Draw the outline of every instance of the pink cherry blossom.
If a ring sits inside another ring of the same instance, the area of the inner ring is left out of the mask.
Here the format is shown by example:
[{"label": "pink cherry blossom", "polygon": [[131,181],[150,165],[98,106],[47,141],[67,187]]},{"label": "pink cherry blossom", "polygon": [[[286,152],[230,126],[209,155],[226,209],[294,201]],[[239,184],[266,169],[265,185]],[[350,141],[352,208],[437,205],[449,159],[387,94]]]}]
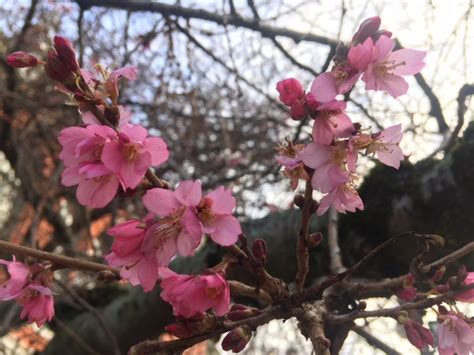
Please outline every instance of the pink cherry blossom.
[{"label": "pink cherry blossom", "polygon": [[[455,297],[456,300],[464,302],[474,302],[474,289],[471,289],[464,292],[457,294]],[[469,272],[464,282],[465,285],[471,285],[474,281],[474,272]]]},{"label": "pink cherry blossom", "polygon": [[456,353],[458,355],[468,355],[474,352],[474,329],[466,322],[462,316],[452,312],[445,315],[438,316],[438,320],[440,323],[438,327],[438,348],[440,355],[451,355]]},{"label": "pink cherry blossom", "polygon": [[295,144],[291,142],[287,142],[287,144],[278,145],[277,149],[278,153],[275,157],[278,163],[284,167],[283,174],[286,177],[290,179],[290,186],[293,191],[298,187],[299,179],[308,180],[311,178],[310,177],[306,170],[303,162],[299,156],[299,154],[305,146],[302,144]]},{"label": "pink cherry blossom", "polygon": [[330,144],[333,138],[349,137],[355,130],[351,120],[344,112],[346,106],[346,102],[334,100],[316,107],[316,115],[312,133],[314,141],[315,143]]},{"label": "pink cherry blossom", "polygon": [[28,318],[28,323],[36,322],[36,323],[40,328],[47,321],[51,321],[54,315],[54,302],[51,289],[43,286],[30,284],[27,288],[24,289],[22,293],[16,300],[24,307],[19,317],[22,319]]},{"label": "pink cherry blossom", "polygon": [[149,189],[143,198],[143,202],[146,208],[151,212],[159,216],[147,230],[144,242],[142,248],[147,257],[155,256],[158,266],[167,266],[171,259],[178,253],[183,256],[191,256],[199,244],[203,233],[199,220],[195,214],[195,210],[201,201],[202,195],[201,184],[197,181],[182,181],[175,191],[159,188]]},{"label": "pink cherry blossom", "polygon": [[25,264],[20,262],[16,262],[15,256],[11,262],[4,260],[0,260],[0,300],[4,301],[13,299],[19,295],[27,285],[29,281],[30,270]]},{"label": "pink cherry blossom", "polygon": [[282,102],[287,106],[292,106],[297,100],[301,100],[304,96],[304,89],[302,85],[298,80],[293,78],[289,78],[278,82],[276,88],[280,95],[279,97]]},{"label": "pink cherry blossom", "polygon": [[306,146],[299,155],[303,162],[309,167],[315,169],[311,182],[313,188],[325,193],[329,192],[335,188],[335,187],[345,183],[349,180],[349,174],[346,168],[347,157],[349,152],[344,142],[339,142],[341,143],[332,146],[318,143],[312,143]]},{"label": "pink cherry blossom", "polygon": [[356,209],[363,210],[364,206],[362,201],[355,188],[350,181],[346,183],[337,186],[332,190],[320,201],[320,205],[317,211],[317,215],[323,215],[328,209],[332,204],[336,210],[341,213],[345,213],[346,211],[355,212]]},{"label": "pink cherry blossom", "polygon": [[162,268],[161,273],[163,277],[160,285],[162,289],[161,298],[172,305],[174,314],[185,318],[189,318],[212,308],[217,316],[222,316],[228,311],[230,303],[230,292],[228,284],[224,277],[220,274],[211,270],[206,274],[194,276],[188,275],[179,275],[166,268]]},{"label": "pink cherry blossom", "polygon": [[108,234],[115,238],[112,247],[112,252],[104,257],[110,266],[121,268],[121,277],[129,281],[131,285],[136,286],[140,284],[145,292],[151,291],[155,286],[158,279],[158,265],[154,256],[148,256],[142,251],[142,246],[150,220],[146,217],[145,221],[135,220],[130,220],[123,223],[119,224],[108,230]]},{"label": "pink cherry blossom", "polygon": [[405,158],[399,144],[403,136],[403,133],[401,129],[401,124],[397,124],[399,125],[392,126],[372,136],[373,141],[367,148],[367,153],[375,153],[376,157],[383,163],[396,169],[398,169],[400,165],[400,162],[404,160]]},{"label": "pink cherry blossom", "polygon": [[202,199],[197,207],[197,215],[202,226],[203,233],[208,233],[213,241],[218,244],[224,246],[228,246],[234,244],[238,239],[238,237],[242,232],[240,225],[236,217],[232,216],[232,212],[236,205],[235,199],[232,195],[231,191],[221,186],[216,189],[207,195]]},{"label": "pink cherry blossom", "polygon": [[314,99],[321,103],[327,103],[333,101],[337,95],[346,93],[352,88],[359,78],[361,74],[361,72],[347,62],[347,63],[337,65],[329,72],[322,73],[315,78],[312,84],[310,92]]},{"label": "pink cherry blossom", "polygon": [[[407,92],[408,88],[408,83],[404,80],[402,76],[413,75],[421,71],[425,64],[423,60],[427,52],[409,49],[401,49],[392,52],[394,45],[394,41],[390,38],[383,35],[377,40],[373,46],[373,51],[371,63],[367,67],[362,78],[366,85],[366,90],[382,90],[387,92],[395,98]],[[369,37],[366,41],[372,41]]]},{"label": "pink cherry blossom", "polygon": [[116,193],[119,186],[119,181],[115,173],[104,166],[101,160],[102,152],[106,143],[116,138],[117,134],[112,128],[106,126],[96,125],[89,125],[85,127],[69,127],[60,132],[59,140],[63,148],[60,154],[66,168],[62,174],[62,184],[66,186],[73,186],[78,185],[76,195],[80,204],[96,208],[100,208],[105,206],[112,200]]},{"label": "pink cherry blossom", "polygon": [[142,180],[147,170],[151,166],[158,166],[168,159],[169,153],[165,142],[161,139],[157,137],[148,137],[148,132],[144,127],[137,125],[126,124],[120,127],[120,131],[117,139],[107,141],[104,146],[101,158],[104,165],[113,172],[117,173],[124,189],[129,188],[135,188]]}]

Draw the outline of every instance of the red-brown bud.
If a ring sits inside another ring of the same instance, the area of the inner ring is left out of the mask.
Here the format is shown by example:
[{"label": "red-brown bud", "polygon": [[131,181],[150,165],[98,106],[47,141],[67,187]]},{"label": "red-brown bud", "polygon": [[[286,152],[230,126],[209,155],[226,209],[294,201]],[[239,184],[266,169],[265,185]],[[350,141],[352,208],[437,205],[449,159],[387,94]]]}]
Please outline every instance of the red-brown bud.
[{"label": "red-brown bud", "polygon": [[166,332],[179,338],[187,338],[193,335],[193,332],[184,325],[179,323],[175,323],[168,325],[164,328]]},{"label": "red-brown bud", "polygon": [[446,271],[446,267],[445,266],[441,266],[436,270],[431,279],[433,282],[437,282],[441,280],[443,277]]},{"label": "red-brown bud", "polygon": [[312,199],[310,209],[310,213],[312,214],[316,213],[316,212],[319,207],[319,203],[317,201],[313,200]]},{"label": "red-brown bud", "polygon": [[261,264],[266,264],[267,250],[267,244],[265,240],[261,239],[257,239],[253,242],[252,247],[252,253],[256,259],[257,259],[263,263]]},{"label": "red-brown bud", "polygon": [[450,287],[448,284],[443,284],[445,285],[439,285],[434,288],[434,291],[437,293],[442,294],[447,292],[450,291],[451,288]]},{"label": "red-brown bud", "polygon": [[236,321],[252,317],[261,313],[259,309],[239,304],[233,304],[230,309],[230,310],[226,315],[228,319],[232,321]]},{"label": "red-brown bud", "polygon": [[306,107],[303,99],[298,99],[291,105],[290,110],[290,115],[293,120],[297,120],[297,121],[301,120],[307,115]]},{"label": "red-brown bud", "polygon": [[355,44],[364,42],[368,37],[370,37],[376,33],[379,28],[381,24],[381,20],[379,16],[375,16],[370,18],[369,18],[362,22],[359,28],[353,37],[352,42]]},{"label": "red-brown bud", "polygon": [[304,196],[300,194],[296,194],[293,201],[296,206],[300,208],[302,208],[304,204]]},{"label": "red-brown bud", "polygon": [[45,68],[47,74],[50,78],[59,82],[64,83],[70,84],[74,78],[74,74],[66,67],[57,54],[53,49],[48,52]]},{"label": "red-brown bud", "polygon": [[58,56],[68,70],[75,73],[79,74],[80,70],[79,64],[76,58],[76,53],[71,42],[65,38],[58,36],[54,36],[54,47],[56,51]]},{"label": "red-brown bud", "polygon": [[321,242],[323,238],[323,237],[322,233],[318,232],[317,232],[309,235],[308,238],[307,243],[308,241],[308,247],[311,248],[318,246]]},{"label": "red-brown bud", "polygon": [[116,106],[112,106],[114,107],[106,107],[104,110],[104,114],[107,119],[111,124],[115,126],[118,125],[120,118],[120,111],[118,107]]},{"label": "red-brown bud", "polygon": [[16,68],[35,67],[39,62],[37,58],[37,57],[30,53],[19,51],[12,53],[7,57],[6,62],[12,67]]},{"label": "red-brown bud", "polygon": [[222,346],[223,350],[227,351],[232,350],[232,352],[237,353],[243,350],[251,338],[251,331],[248,326],[244,325],[244,326],[239,327],[232,330],[225,336],[222,342]]}]

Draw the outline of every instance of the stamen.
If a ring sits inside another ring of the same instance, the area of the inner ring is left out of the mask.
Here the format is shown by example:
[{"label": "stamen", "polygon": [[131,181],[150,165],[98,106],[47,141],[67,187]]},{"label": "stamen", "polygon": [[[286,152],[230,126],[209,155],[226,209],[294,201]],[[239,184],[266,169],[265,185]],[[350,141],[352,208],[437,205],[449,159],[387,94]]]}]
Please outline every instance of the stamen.
[{"label": "stamen", "polygon": [[135,160],[136,159],[139,152],[138,148],[139,148],[137,144],[133,143],[125,143],[122,148],[122,155],[126,160],[131,161]]}]

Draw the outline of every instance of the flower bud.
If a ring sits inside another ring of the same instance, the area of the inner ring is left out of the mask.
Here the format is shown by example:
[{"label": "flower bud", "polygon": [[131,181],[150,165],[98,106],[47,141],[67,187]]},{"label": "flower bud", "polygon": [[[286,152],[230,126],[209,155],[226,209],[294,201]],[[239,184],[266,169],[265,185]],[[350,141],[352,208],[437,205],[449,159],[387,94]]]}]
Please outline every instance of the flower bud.
[{"label": "flower bud", "polygon": [[458,269],[457,274],[457,282],[460,284],[462,284],[467,277],[468,276],[467,269],[465,265],[463,265]]},{"label": "flower bud", "polygon": [[444,306],[442,305],[438,305],[438,311],[441,315],[445,315],[449,313],[448,309]]},{"label": "flower bud", "polygon": [[425,328],[419,323],[412,320],[408,318],[403,324],[406,332],[407,338],[413,345],[419,349],[423,349],[428,345],[434,346],[434,341],[433,336],[429,329]]},{"label": "flower bud", "polygon": [[416,281],[414,276],[412,276],[414,275],[410,273],[405,277],[404,282],[404,286],[413,286],[415,282]]},{"label": "flower bud", "polygon": [[354,35],[351,41],[355,44],[364,42],[368,37],[370,37],[376,33],[379,28],[381,24],[381,20],[379,16],[374,16],[363,21],[360,26],[356,33]]},{"label": "flower bud", "polygon": [[80,68],[76,58],[76,53],[71,42],[65,38],[58,36],[54,36],[54,47],[60,60],[64,63],[65,67],[71,72],[80,73]]},{"label": "flower bud", "polygon": [[115,126],[119,124],[118,123],[120,119],[120,111],[118,107],[116,106],[112,106],[114,107],[106,107],[104,110],[104,114],[107,119],[111,124]]},{"label": "flower bud", "polygon": [[298,80],[293,78],[289,78],[278,82],[276,88],[280,95],[279,98],[286,106],[292,106],[296,100],[301,100],[304,96],[304,90],[302,84]]},{"label": "flower bud", "polygon": [[251,338],[251,331],[248,326],[244,325],[244,326],[239,327],[232,330],[225,336],[222,342],[222,346],[223,350],[227,351],[232,350],[232,352],[237,353],[243,350]]},{"label": "flower bud", "polygon": [[179,338],[187,338],[193,335],[193,332],[184,325],[179,323],[175,323],[168,325],[165,327],[165,331],[170,334]]},{"label": "flower bud", "polygon": [[323,237],[322,233],[318,232],[317,232],[309,235],[308,238],[307,243],[308,241],[308,247],[311,248],[318,246],[321,242]]},{"label": "flower bud", "polygon": [[252,317],[261,313],[259,309],[239,304],[233,304],[230,309],[230,310],[226,315],[228,319],[232,321],[236,321]]},{"label": "flower bud", "polygon": [[35,67],[38,63],[39,62],[37,58],[37,57],[30,53],[19,51],[12,53],[6,58],[6,62],[12,67],[16,68]]},{"label": "flower bud", "polygon": [[434,291],[439,294],[445,293],[451,290],[450,286],[447,284],[443,284],[445,285],[439,285],[434,288]]},{"label": "flower bud", "polygon": [[390,38],[392,37],[392,32],[385,30],[378,30],[371,36],[374,41],[377,41],[382,35],[387,37]]},{"label": "flower bud", "polygon": [[415,287],[409,286],[410,287],[405,287],[394,291],[394,294],[399,298],[405,301],[410,301],[415,297],[417,293],[417,289]]},{"label": "flower bud", "polygon": [[261,239],[257,239],[253,242],[252,247],[252,253],[256,259],[257,259],[263,263],[261,264],[266,264],[267,250],[267,244],[265,240]]},{"label": "flower bud", "polygon": [[441,266],[436,270],[431,279],[434,282],[439,282],[443,277],[446,271],[446,267],[445,266]]},{"label": "flower bud", "polygon": [[62,83],[66,83],[70,84],[74,80],[74,76],[68,68],[64,64],[60,59],[57,54],[54,50],[49,50],[47,57],[47,61],[45,67],[46,72],[49,77],[54,80]]},{"label": "flower bud", "polygon": [[306,115],[307,111],[306,110],[305,104],[303,100],[298,99],[291,105],[290,110],[290,115],[293,120],[298,120],[296,121],[303,119]]}]

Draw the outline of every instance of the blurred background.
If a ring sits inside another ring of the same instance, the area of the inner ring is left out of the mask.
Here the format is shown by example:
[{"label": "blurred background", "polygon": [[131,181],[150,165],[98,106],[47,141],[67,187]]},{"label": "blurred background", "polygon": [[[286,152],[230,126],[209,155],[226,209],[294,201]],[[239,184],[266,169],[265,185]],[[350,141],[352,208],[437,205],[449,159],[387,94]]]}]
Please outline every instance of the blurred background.
[{"label": "blurred background", "polygon": [[[402,145],[408,158],[398,173],[364,158],[360,167],[363,180],[359,189],[367,210],[340,218],[339,229],[344,262],[348,267],[376,245],[397,233],[412,230],[443,235],[447,240],[445,254],[472,240],[474,229],[472,202],[474,195],[474,128],[469,125],[473,115],[474,53],[473,0],[419,0],[403,1],[345,0],[294,1],[286,0],[112,1],[0,0],[0,238],[40,249],[102,262],[112,242],[105,232],[112,224],[145,213],[139,199],[117,199],[105,209],[89,210],[76,203],[74,189],[61,187],[58,131],[81,121],[75,108],[64,104],[65,98],[38,68],[14,71],[3,61],[10,52],[23,49],[44,58],[56,33],[73,40],[82,66],[91,70],[97,62],[114,69],[130,63],[139,69],[138,80],[122,84],[121,102],[133,111],[132,121],[144,125],[168,143],[170,159],[157,173],[174,184],[183,179],[200,179],[207,190],[221,184],[232,189],[238,200],[237,213],[249,238],[266,238],[270,248],[268,270],[290,282],[295,277],[295,248],[298,219],[288,181],[284,180],[274,159],[276,144],[287,138],[304,143],[310,136],[311,121],[291,121],[286,108],[279,103],[275,84],[288,77],[298,78],[308,89],[316,74],[328,69],[338,41],[349,41],[361,22],[369,16],[381,16],[383,28],[392,32],[402,46],[427,51],[426,66],[420,75],[409,78],[410,92],[396,100],[382,92],[366,92],[358,82],[348,101],[348,113],[353,121],[376,130],[401,122],[406,133]],[[63,271],[58,275],[56,320],[40,331],[19,321],[17,306],[9,303],[0,303],[0,353],[99,354],[126,353],[128,347],[139,341],[160,335],[171,318],[170,309],[157,298],[158,291],[147,294],[123,284],[98,283],[93,275]],[[290,321],[283,329],[280,323],[266,326],[249,346],[248,354],[305,354],[311,351]],[[401,352],[418,354],[398,336],[396,324],[360,324],[361,334],[351,332],[342,351],[346,354],[380,353],[364,334],[370,332]],[[366,279],[395,276],[408,272],[408,264],[417,250],[401,243],[380,256],[372,268],[359,277]],[[174,260],[174,269],[191,273],[218,263],[221,252],[204,243],[196,258]],[[328,250],[324,244],[312,254],[310,282],[328,273]],[[315,218],[311,230],[326,233],[326,218]],[[213,341],[196,348],[193,353],[213,353]],[[467,258],[461,261],[474,269],[474,260]],[[84,305],[83,300],[97,309],[94,313]],[[379,299],[377,305],[396,300]]]}]

